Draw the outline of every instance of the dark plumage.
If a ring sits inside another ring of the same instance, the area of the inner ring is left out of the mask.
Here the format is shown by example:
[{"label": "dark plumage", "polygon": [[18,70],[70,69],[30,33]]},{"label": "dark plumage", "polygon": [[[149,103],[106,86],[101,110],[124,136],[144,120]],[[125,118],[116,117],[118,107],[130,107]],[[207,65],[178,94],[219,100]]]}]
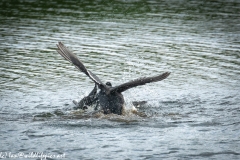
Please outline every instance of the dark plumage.
[{"label": "dark plumage", "polygon": [[73,108],[76,109],[85,109],[89,108],[86,106],[90,106],[96,102],[97,100],[96,93],[97,95],[97,86],[95,83],[95,86],[93,90],[91,91],[89,95],[85,97],[81,100],[78,102],[74,100],[73,103],[78,107]]},{"label": "dark plumage", "polygon": [[[124,100],[122,93],[123,92],[129,89],[137,86],[144,85],[147,83],[155,82],[160,81],[166,78],[170,75],[170,72],[166,72],[160,75],[151,77],[147,77],[136,79],[120,85],[113,87],[112,86],[110,82],[105,83],[107,84],[102,83],[100,79],[94,74],[90,71],[86,69],[86,68],[78,58],[67,48],[60,42],[57,46],[58,48],[57,52],[65,58],[65,59],[74,64],[77,69],[84,73],[95,83],[95,87],[91,93],[86,97],[83,98],[78,104],[80,108],[84,108],[84,105],[92,104],[92,103],[96,102],[104,112],[105,114],[112,113],[121,115],[123,110]],[[100,90],[99,94],[97,91],[96,84]]]}]

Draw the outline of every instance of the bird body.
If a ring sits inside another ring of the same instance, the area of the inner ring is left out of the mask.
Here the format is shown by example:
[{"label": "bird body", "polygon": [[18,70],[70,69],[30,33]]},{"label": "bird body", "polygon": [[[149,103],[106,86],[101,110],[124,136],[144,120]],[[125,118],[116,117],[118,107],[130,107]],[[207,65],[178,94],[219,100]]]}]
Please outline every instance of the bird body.
[{"label": "bird body", "polygon": [[110,94],[107,94],[104,90],[100,90],[99,95],[98,93],[99,104],[101,109],[103,110],[104,114],[107,114],[112,113],[121,115],[122,113],[123,108],[124,104],[124,99],[122,94],[117,92],[114,92]]},{"label": "bird body", "polygon": [[[75,65],[76,68],[87,75],[95,84],[95,86],[91,93],[86,97],[85,97],[78,103],[74,102],[78,107],[84,109],[85,105],[90,105],[94,103],[98,105],[97,106],[96,108],[100,106],[100,109],[103,110],[104,114],[110,114],[110,113],[122,115],[124,104],[124,98],[122,94],[122,92],[123,92],[129,89],[137,86],[144,85],[147,83],[155,82],[160,81],[166,78],[170,75],[170,72],[166,72],[160,75],[151,77],[147,77],[136,79],[120,85],[113,87],[112,86],[110,82],[105,83],[107,84],[102,83],[102,82],[95,74],[88,70],[86,68],[80,60],[67,48],[60,42],[57,45],[58,49],[58,53],[64,57],[64,58],[70,62]],[[100,90],[97,94],[97,85]]]}]

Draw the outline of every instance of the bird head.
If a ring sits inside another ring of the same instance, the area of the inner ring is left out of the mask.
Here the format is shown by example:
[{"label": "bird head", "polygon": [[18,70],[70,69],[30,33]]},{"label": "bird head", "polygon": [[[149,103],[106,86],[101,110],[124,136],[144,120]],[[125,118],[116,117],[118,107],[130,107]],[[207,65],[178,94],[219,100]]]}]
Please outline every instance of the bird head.
[{"label": "bird head", "polygon": [[110,87],[112,87],[112,84],[110,82],[106,82],[106,85]]}]

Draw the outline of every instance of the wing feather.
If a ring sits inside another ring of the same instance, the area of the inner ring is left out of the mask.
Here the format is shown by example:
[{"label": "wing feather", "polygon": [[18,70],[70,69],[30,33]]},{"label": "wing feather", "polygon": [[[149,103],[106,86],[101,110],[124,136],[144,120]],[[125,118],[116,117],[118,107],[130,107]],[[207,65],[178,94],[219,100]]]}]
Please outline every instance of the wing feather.
[{"label": "wing feather", "polygon": [[57,45],[58,49],[57,52],[68,61],[72,63],[76,68],[86,74],[89,78],[93,80],[96,84],[105,86],[97,76],[90,71],[86,69],[86,68],[83,64],[78,58],[78,57],[71,52],[68,48],[63,45],[63,43],[59,42]]},{"label": "wing feather", "polygon": [[166,72],[162,74],[157,76],[149,77],[145,77],[133,80],[128,82],[115,87],[111,88],[110,92],[112,93],[113,92],[118,92],[120,93],[125,91],[129,89],[137,86],[144,85],[147,83],[157,82],[162,80],[166,78],[170,75],[170,72]]}]

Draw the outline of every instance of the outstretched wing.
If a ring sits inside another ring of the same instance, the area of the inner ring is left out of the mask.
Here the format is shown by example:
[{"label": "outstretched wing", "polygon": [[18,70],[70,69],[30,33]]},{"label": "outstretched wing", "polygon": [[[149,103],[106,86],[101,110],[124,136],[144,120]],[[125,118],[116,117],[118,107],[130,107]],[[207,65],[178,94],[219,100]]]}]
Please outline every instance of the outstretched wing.
[{"label": "outstretched wing", "polygon": [[97,84],[103,86],[105,86],[97,76],[90,71],[86,69],[86,68],[83,64],[77,57],[76,55],[75,55],[66,47],[60,42],[57,44],[58,50],[57,48],[57,52],[67,60],[73,64],[75,65],[75,67],[84,73]]},{"label": "outstretched wing", "polygon": [[95,86],[94,89],[90,92],[88,96],[95,96],[97,93],[97,86],[95,82]]},{"label": "outstretched wing", "polygon": [[110,92],[112,93],[113,92],[123,92],[129,89],[137,86],[144,85],[147,83],[155,82],[160,81],[166,78],[170,75],[170,72],[166,72],[160,75],[151,77],[147,77],[141,78],[134,80],[128,82],[115,87],[111,88]]}]

